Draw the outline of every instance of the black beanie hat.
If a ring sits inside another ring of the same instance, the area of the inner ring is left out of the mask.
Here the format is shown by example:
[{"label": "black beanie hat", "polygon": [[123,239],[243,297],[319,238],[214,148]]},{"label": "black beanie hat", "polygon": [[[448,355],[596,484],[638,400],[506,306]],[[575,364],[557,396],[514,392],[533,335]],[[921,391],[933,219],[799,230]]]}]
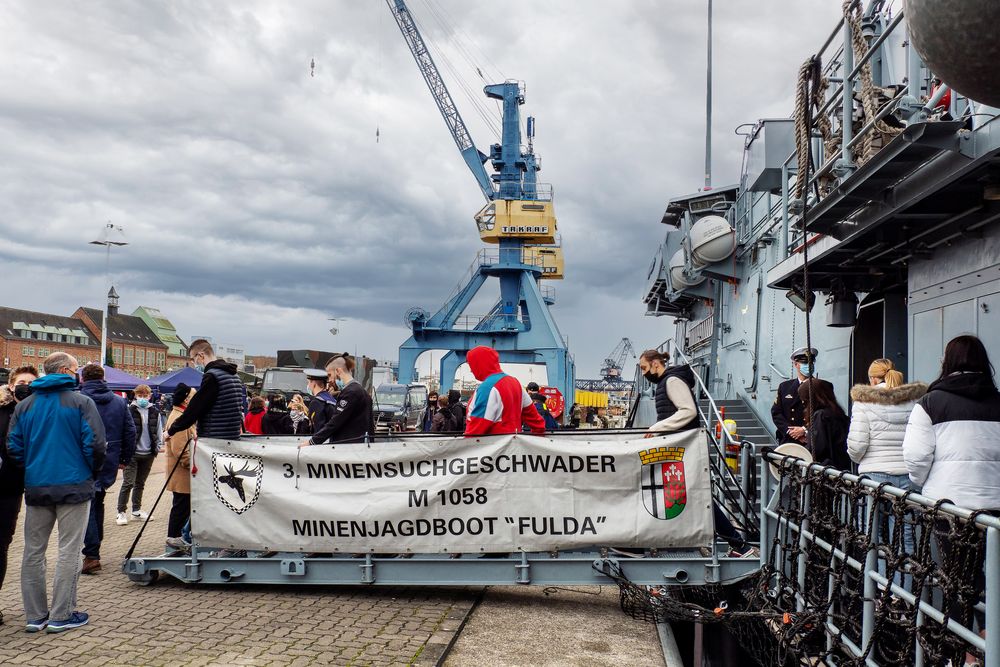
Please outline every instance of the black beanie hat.
[{"label": "black beanie hat", "polygon": [[174,391],[172,397],[172,406],[181,406],[186,401],[191,390],[189,386],[181,382]]}]

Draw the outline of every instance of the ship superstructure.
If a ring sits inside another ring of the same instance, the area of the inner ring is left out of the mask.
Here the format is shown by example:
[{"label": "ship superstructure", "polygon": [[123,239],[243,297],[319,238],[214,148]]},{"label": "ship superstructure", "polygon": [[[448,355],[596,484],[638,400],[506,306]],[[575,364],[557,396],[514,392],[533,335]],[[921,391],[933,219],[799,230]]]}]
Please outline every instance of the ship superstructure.
[{"label": "ship superstructure", "polygon": [[[808,184],[796,191],[804,157],[802,120],[795,117],[757,120],[745,138],[745,157],[739,184],[670,199],[661,221],[668,231],[650,266],[645,301],[648,314],[678,320],[671,336],[697,366],[716,399],[742,399],[766,420],[778,383],[791,376],[790,352],[805,345],[804,303],[812,302],[812,345],[820,351],[817,375],[834,383],[839,398],[846,404],[849,385],[867,380],[866,369],[872,358],[887,357],[910,378],[927,381],[934,379],[944,343],[959,333],[975,333],[993,350],[1000,350],[1000,127],[996,110],[953,91],[925,66],[907,36],[905,21],[871,2],[866,12],[858,2],[820,51],[826,87],[810,129],[813,165]],[[809,257],[809,294],[805,294],[803,268],[806,251]],[[848,35],[848,49],[836,42],[837,35]],[[853,30],[861,29],[861,41],[849,40]],[[810,207],[803,225],[804,195]],[[722,253],[705,253],[712,244]]]}]

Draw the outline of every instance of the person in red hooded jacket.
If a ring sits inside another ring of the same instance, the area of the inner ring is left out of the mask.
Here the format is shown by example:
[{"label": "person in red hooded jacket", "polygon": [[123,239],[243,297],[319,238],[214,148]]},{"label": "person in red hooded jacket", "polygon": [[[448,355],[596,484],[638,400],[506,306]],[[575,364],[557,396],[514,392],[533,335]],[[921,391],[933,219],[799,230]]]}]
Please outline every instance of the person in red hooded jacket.
[{"label": "person in red hooded jacket", "polygon": [[517,379],[502,372],[498,353],[492,348],[480,346],[469,351],[466,358],[473,374],[481,383],[474,392],[469,403],[465,432],[466,436],[522,433],[522,424],[528,426],[533,434],[544,434],[545,423],[528,394]]}]

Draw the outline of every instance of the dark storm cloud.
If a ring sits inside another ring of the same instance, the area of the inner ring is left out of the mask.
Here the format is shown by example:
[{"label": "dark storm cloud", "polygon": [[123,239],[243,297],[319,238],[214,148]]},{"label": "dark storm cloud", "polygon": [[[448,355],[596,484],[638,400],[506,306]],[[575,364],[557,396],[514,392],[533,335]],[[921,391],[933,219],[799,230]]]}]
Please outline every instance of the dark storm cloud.
[{"label": "dark storm cloud", "polygon": [[[0,152],[0,258],[27,282],[51,287],[42,294],[14,290],[5,303],[59,312],[73,309],[104,269],[102,253],[87,245],[107,219],[123,225],[132,245],[114,255],[114,271],[135,294],[176,295],[180,304],[202,294],[254,304],[254,308],[295,307],[395,327],[409,305],[435,309],[448,295],[480,247],[471,217],[482,204],[383,1],[362,2],[38,3],[23,1],[0,5]],[[646,268],[664,231],[657,222],[668,197],[693,191],[701,184],[704,123],[704,2],[686,1],[473,3],[448,0],[410,2],[428,37],[441,43],[477,95],[484,84],[448,38],[469,37],[488,56],[481,66],[527,82],[527,113],[537,115],[544,181],[553,183],[568,267],[555,312],[588,375],[622,334],[594,321],[638,320]],[[839,2],[767,0],[748,13],[744,2],[716,2],[716,184],[737,180],[742,142],[730,133],[737,124],[789,112],[795,69],[832,28]],[[481,150],[494,140],[448,68],[440,64]],[[278,346],[280,335],[240,333],[266,348]],[[452,24],[436,23],[435,9],[444,9]],[[245,333],[253,322],[229,322]],[[326,289],[305,289],[303,282],[321,283]],[[54,261],[60,273],[39,268]]]}]

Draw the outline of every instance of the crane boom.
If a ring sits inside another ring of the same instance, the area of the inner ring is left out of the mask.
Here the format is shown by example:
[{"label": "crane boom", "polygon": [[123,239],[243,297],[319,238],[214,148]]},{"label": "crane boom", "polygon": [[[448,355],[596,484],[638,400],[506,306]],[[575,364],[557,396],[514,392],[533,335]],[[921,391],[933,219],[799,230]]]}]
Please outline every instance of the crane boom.
[{"label": "crane boom", "polygon": [[486,199],[491,201],[496,195],[496,191],[483,163],[489,158],[475,147],[467,127],[456,106],[404,0],[385,0],[388,5],[445,122],[464,160],[476,179]]},{"label": "crane boom", "polygon": [[601,376],[606,380],[617,380],[621,378],[623,366],[627,355],[630,354],[635,357],[635,350],[629,338],[623,337],[621,340],[604,361],[601,370]]}]

